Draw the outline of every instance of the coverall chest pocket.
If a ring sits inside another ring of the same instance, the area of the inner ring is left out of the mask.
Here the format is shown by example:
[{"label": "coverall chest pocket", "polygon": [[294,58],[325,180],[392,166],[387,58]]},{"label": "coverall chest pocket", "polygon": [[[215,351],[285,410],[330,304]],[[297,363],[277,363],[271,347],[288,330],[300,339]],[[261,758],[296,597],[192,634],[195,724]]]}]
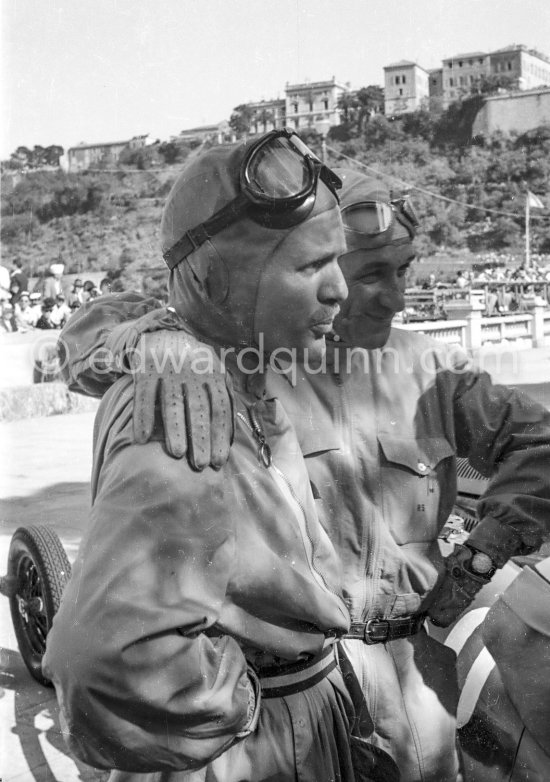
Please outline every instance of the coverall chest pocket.
[{"label": "coverall chest pocket", "polygon": [[378,434],[381,467],[380,474],[385,522],[390,526],[393,536],[399,544],[434,541],[449,512],[448,506],[455,494],[456,479],[454,475],[453,449],[445,437],[437,437],[409,439],[382,432]]}]

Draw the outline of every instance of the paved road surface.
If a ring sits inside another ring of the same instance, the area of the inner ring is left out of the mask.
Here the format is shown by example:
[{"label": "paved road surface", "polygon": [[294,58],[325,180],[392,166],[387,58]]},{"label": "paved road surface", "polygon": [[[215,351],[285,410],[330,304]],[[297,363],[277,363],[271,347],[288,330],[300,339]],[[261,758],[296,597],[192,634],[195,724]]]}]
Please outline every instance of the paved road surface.
[{"label": "paved road surface", "polygon": [[[0,572],[5,573],[10,537],[19,525],[50,524],[60,535],[70,559],[74,557],[89,508],[89,484],[93,413],[84,413],[0,424]],[[71,759],[64,746],[59,725],[57,707],[52,690],[38,686],[27,672],[18,653],[12,627],[7,599],[0,597],[0,757],[0,776],[3,782],[104,782],[106,774],[89,769]],[[484,365],[501,382],[528,387],[534,396],[550,408],[550,348],[534,351],[522,351],[520,356],[484,355]]]}]

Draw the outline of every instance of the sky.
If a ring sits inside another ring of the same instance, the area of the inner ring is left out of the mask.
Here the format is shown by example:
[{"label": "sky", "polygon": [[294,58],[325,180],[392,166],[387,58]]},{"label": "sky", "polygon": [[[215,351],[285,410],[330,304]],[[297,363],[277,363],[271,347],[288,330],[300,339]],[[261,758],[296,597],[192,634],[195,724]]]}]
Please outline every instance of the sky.
[{"label": "sky", "polygon": [[184,129],[228,119],[234,106],[248,101],[284,97],[285,84],[336,78],[354,88],[383,83],[383,66],[402,59],[413,60],[425,68],[439,67],[442,58],[471,51],[490,51],[518,42],[550,54],[550,11],[546,0],[319,0],[0,0],[0,38],[1,114],[0,159],[5,159],[19,146],[60,144],[66,149],[81,142],[91,143],[124,140],[143,133],[165,140]]}]

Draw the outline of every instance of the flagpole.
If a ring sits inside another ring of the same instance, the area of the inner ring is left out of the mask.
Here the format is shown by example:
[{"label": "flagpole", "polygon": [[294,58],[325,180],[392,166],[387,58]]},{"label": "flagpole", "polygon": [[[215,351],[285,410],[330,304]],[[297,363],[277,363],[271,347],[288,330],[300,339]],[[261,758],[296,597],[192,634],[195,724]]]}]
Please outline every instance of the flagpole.
[{"label": "flagpole", "polygon": [[530,239],[529,228],[530,214],[529,193],[526,193],[525,210],[525,268],[530,268]]}]

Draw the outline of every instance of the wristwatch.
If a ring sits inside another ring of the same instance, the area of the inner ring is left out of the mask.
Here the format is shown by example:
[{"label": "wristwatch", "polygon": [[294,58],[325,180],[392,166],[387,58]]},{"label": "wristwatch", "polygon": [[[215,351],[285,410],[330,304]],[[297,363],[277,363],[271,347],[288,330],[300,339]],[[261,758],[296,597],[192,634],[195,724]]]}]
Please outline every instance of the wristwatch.
[{"label": "wristwatch", "polygon": [[472,551],[473,555],[466,567],[475,575],[488,579],[492,578],[497,569],[491,558],[486,554],[470,546],[467,547]]}]

